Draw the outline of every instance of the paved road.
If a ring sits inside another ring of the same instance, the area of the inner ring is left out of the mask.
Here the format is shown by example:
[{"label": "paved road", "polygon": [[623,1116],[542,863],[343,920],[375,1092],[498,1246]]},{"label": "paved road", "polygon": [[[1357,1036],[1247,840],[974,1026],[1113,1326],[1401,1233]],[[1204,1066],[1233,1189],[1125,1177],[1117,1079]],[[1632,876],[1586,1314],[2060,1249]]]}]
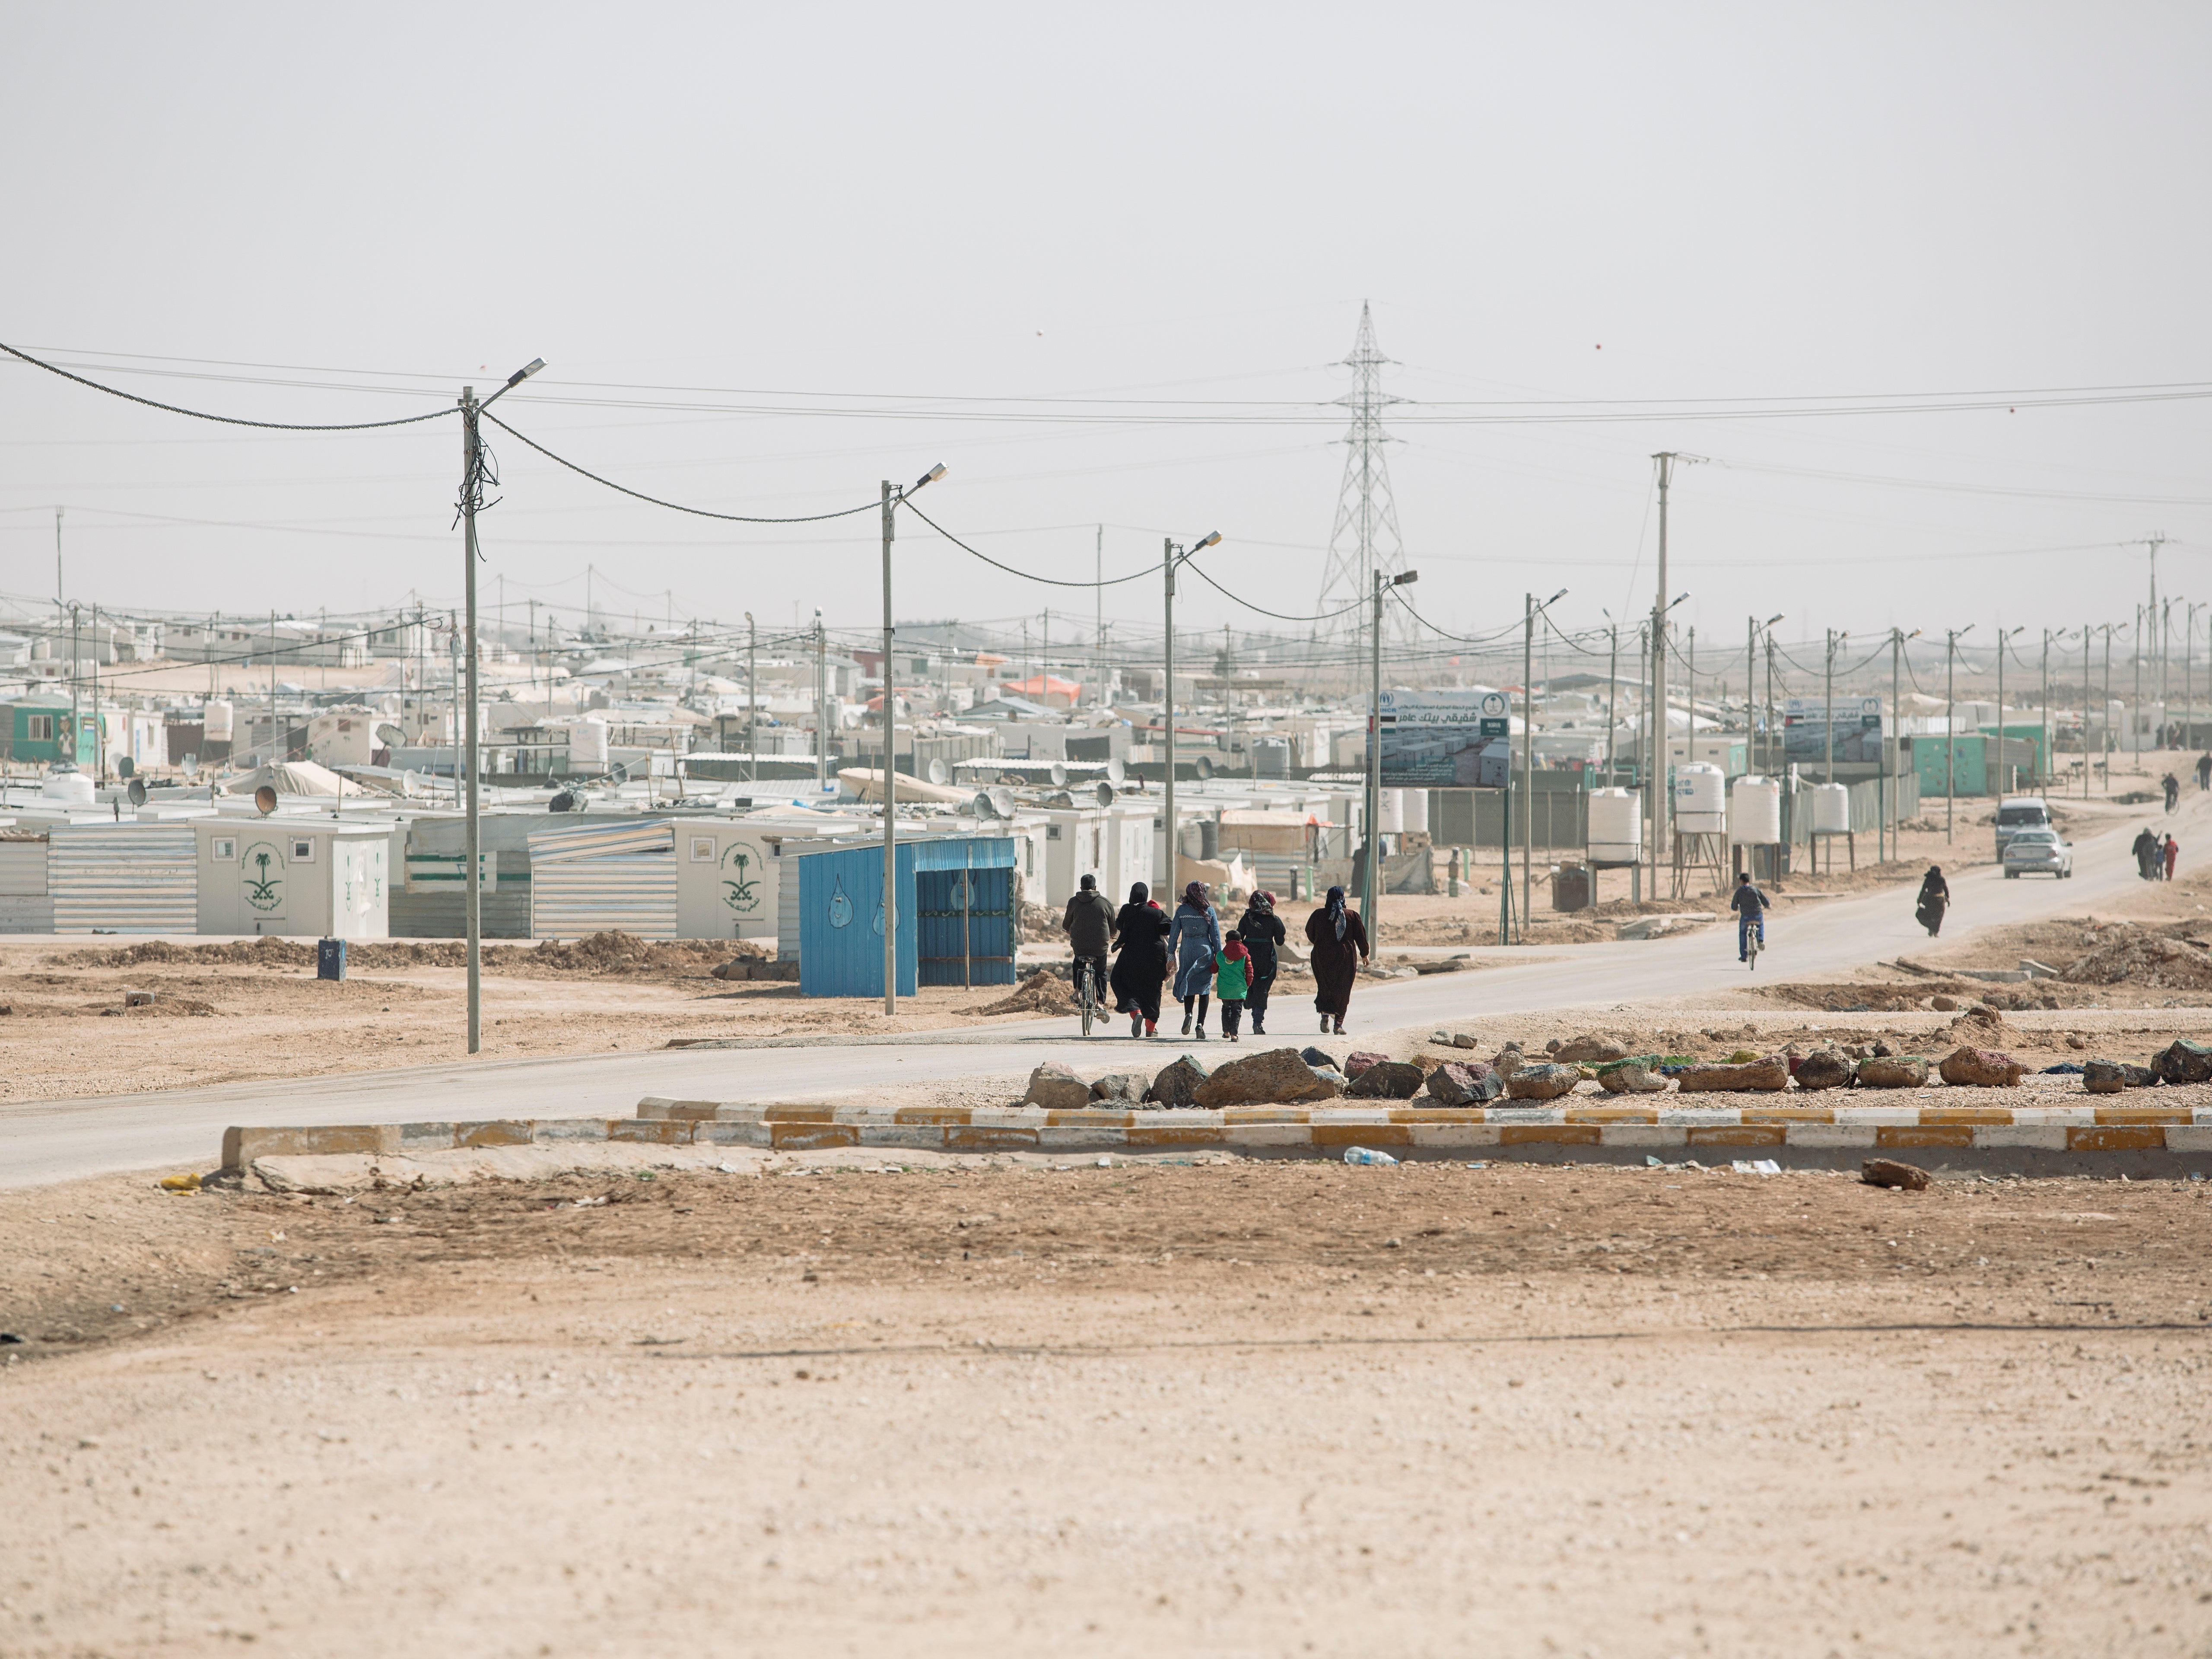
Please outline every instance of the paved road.
[{"label": "paved road", "polygon": [[[489,1061],[0,1107],[0,1186],[41,1183],[128,1169],[206,1165],[227,1124],[431,1121],[459,1118],[628,1115],[644,1093],[727,1099],[813,1098],[830,1091],[1022,1069],[1054,1056],[1102,1070],[1140,1048],[1151,1060],[1167,1045],[1080,1038],[1069,1018],[902,1037],[732,1049],[694,1049]],[[1355,1031],[1726,990],[1743,984],[1729,930],[1674,939],[1519,951],[1513,964],[1358,990],[1353,1003]],[[1783,903],[1771,921],[1759,973],[1792,979],[1828,976],[1928,944],[1912,917],[1912,890],[1900,887],[1859,897]],[[2137,879],[2127,847],[2145,815],[2077,845],[2075,878],[2003,880],[1996,868],[1981,868],[1953,880],[1952,933],[2086,908]],[[2212,796],[2187,794],[2173,823],[2185,847],[2206,845],[2201,829],[2212,822]],[[1304,1000],[1279,999],[1274,1034],[1303,1041],[1313,1027]]]}]

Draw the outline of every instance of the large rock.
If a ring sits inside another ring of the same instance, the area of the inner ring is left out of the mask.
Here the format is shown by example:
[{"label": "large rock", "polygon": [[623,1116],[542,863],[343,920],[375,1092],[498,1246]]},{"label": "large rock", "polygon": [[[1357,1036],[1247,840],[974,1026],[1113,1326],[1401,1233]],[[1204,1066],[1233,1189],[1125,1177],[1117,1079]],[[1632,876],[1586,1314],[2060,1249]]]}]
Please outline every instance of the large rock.
[{"label": "large rock", "polygon": [[1387,1060],[1387,1055],[1370,1051],[1354,1051],[1347,1055],[1341,1068],[1346,1076],[1356,1082],[1367,1069]]},{"label": "large rock", "polygon": [[1961,1045],[1941,1060],[1939,1071],[1946,1084],[1959,1086],[2016,1087],[2027,1067],[2017,1059],[1999,1050],[1979,1048]]},{"label": "large rock", "polygon": [[1790,1076],[1788,1060],[1778,1053],[1742,1063],[1693,1065],[1684,1067],[1677,1075],[1678,1087],[1682,1093],[1773,1091],[1786,1089]]},{"label": "large rock", "polygon": [[1882,1055],[1861,1061],[1856,1072],[1859,1086],[1885,1089],[1923,1087],[1929,1080],[1929,1063],[1924,1057],[1915,1055]]},{"label": "large rock", "polygon": [[1668,1085],[1665,1077],[1656,1076],[1633,1060],[1607,1066],[1599,1071],[1598,1079],[1601,1088],[1608,1093],[1647,1093],[1664,1091]]},{"label": "large rock", "polygon": [[1849,1086],[1854,1078],[1854,1067],[1850,1060],[1836,1048],[1818,1049],[1808,1055],[1795,1066],[1794,1075],[1800,1090],[1815,1091]]},{"label": "large rock", "polygon": [[1052,1109],[1078,1109],[1088,1104],[1091,1097],[1091,1086],[1064,1063],[1046,1060],[1033,1071],[1025,1093],[1020,1103]]},{"label": "large rock", "polygon": [[1187,1053],[1156,1074],[1144,1097],[1147,1103],[1171,1107],[1194,1106],[1196,1091],[1210,1075],[1209,1069]]},{"label": "large rock", "polygon": [[2094,1094],[2116,1094],[2123,1091],[2127,1085],[2126,1072],[2128,1068],[2118,1063],[2106,1060],[2093,1058],[2084,1063],[2082,1070],[2085,1091]]},{"label": "large rock", "polygon": [[1504,1091],[1504,1080],[1491,1066],[1479,1060],[1468,1061],[1447,1061],[1436,1067],[1426,1079],[1426,1091],[1431,1098],[1448,1107],[1475,1107],[1498,1098]]},{"label": "large rock", "polygon": [[1421,1089],[1425,1078],[1420,1068],[1413,1064],[1382,1060],[1365,1067],[1354,1077],[1347,1092],[1352,1097],[1364,1098],[1409,1099]]},{"label": "large rock", "polygon": [[1103,1075],[1091,1086],[1091,1101],[1131,1103],[1143,1101],[1150,1080],[1141,1073],[1122,1073]]},{"label": "large rock", "polygon": [[1927,1170],[1900,1161],[1884,1158],[1870,1158],[1862,1161],[1862,1180],[1867,1184],[1899,1190],[1924,1191],[1931,1182]]},{"label": "large rock", "polygon": [[1555,1052],[1553,1058],[1560,1063],[1601,1065],[1626,1059],[1631,1052],[1625,1043],[1609,1036],[1595,1032],[1579,1035],[1565,1043]]},{"label": "large rock", "polygon": [[1500,1075],[1510,1079],[1522,1066],[1528,1063],[1522,1049],[1516,1045],[1507,1045],[1489,1062]]},{"label": "large rock", "polygon": [[1477,1047],[1477,1040],[1474,1034],[1468,1032],[1455,1033],[1452,1038],[1452,1044],[1455,1048],[1472,1050]]},{"label": "large rock", "polygon": [[1246,1055],[1217,1066],[1194,1091],[1193,1103],[1205,1108],[1300,1103],[1334,1098],[1341,1088],[1323,1081],[1295,1048],[1283,1048]]},{"label": "large rock", "polygon": [[1327,1090],[1329,1097],[1340,1097],[1348,1091],[1348,1080],[1332,1066],[1312,1066],[1309,1068],[1316,1083]]},{"label": "large rock", "polygon": [[2192,1084],[2212,1080],[2212,1048],[2185,1040],[2178,1040],[2151,1059],[2151,1068],[2162,1081],[2170,1084]]},{"label": "large rock", "polygon": [[1507,1092],[1510,1098],[1543,1100],[1557,1098],[1569,1093],[1581,1079],[1577,1069],[1549,1062],[1522,1065],[1507,1080]]},{"label": "large rock", "polygon": [[1334,1055],[1310,1044],[1299,1051],[1300,1058],[1310,1066],[1341,1071]]}]

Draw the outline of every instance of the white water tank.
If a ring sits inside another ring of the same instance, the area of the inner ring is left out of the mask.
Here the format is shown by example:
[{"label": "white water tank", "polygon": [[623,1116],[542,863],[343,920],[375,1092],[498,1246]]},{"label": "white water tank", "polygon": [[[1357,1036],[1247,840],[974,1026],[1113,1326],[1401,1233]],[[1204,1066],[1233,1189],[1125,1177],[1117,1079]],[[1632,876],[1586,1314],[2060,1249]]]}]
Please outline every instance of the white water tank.
[{"label": "white water tank", "polygon": [[1732,786],[1729,839],[1733,845],[1774,845],[1781,842],[1780,787],[1777,780],[1748,775],[1737,779]]},{"label": "white water tank", "polygon": [[1642,811],[1640,799],[1626,788],[1610,787],[1592,791],[1589,796],[1588,857],[1593,863],[1632,864],[1641,860]]},{"label": "white water tank", "polygon": [[608,722],[596,716],[587,716],[570,727],[569,762],[572,770],[604,769],[609,763]]},{"label": "white water tank", "polygon": [[233,735],[234,707],[228,700],[211,700],[205,704],[204,709],[204,738],[207,741],[230,742]]},{"label": "white water tank", "polygon": [[1811,790],[1812,828],[1814,833],[1843,833],[1850,830],[1848,788],[1841,784],[1824,783],[1813,786]]},{"label": "white water tank", "polygon": [[1726,831],[1725,775],[1720,768],[1707,763],[1693,763],[1675,768],[1674,815],[1676,832],[1682,834],[1721,834]]},{"label": "white water tank", "polygon": [[1426,789],[1410,788],[1401,791],[1402,830],[1408,832],[1427,833],[1429,830],[1429,793]]},{"label": "white water tank", "polygon": [[1383,834],[1399,834],[1405,830],[1403,800],[1406,792],[1401,789],[1387,788],[1378,790],[1378,832]]},{"label": "white water tank", "polygon": [[41,800],[68,807],[88,809],[95,804],[95,791],[91,778],[72,769],[68,770],[53,770],[43,780],[40,793]]}]

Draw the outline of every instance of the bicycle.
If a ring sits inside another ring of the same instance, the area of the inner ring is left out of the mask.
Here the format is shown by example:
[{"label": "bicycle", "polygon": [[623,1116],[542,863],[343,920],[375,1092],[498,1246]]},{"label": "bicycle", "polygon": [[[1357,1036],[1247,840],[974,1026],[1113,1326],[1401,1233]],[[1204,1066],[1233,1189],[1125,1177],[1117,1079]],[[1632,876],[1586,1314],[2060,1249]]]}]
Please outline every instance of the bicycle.
[{"label": "bicycle", "polygon": [[1095,958],[1078,956],[1074,963],[1073,981],[1081,1018],[1081,1033],[1086,1037],[1091,1035],[1094,1020],[1100,1012],[1101,1003],[1097,980],[1099,969]]},{"label": "bicycle", "polygon": [[1763,945],[1763,919],[1751,923],[1743,929],[1743,951],[1748,971],[1755,971],[1757,959]]}]

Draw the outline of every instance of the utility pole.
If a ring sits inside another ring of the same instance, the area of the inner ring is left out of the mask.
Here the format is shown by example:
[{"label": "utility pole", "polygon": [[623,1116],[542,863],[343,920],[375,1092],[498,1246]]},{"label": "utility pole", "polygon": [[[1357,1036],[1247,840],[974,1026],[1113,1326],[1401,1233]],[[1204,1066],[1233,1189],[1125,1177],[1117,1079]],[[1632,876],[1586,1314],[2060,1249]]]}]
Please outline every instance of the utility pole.
[{"label": "utility pole", "polygon": [[[1643,784],[1648,802],[1650,793],[1650,773],[1654,764],[1651,733],[1650,680],[1649,654],[1651,624],[1647,621],[1638,625],[1639,659],[1638,663],[1639,702],[1638,745],[1644,772]],[[1651,860],[1651,890],[1656,893],[1657,869],[1656,848],[1650,846],[1648,836],[1646,851]]]},{"label": "utility pole", "polygon": [[1835,630],[1829,629],[1826,630],[1825,696],[1826,754],[1824,783],[1832,784],[1834,766],[1833,695],[1834,664],[1838,639]]},{"label": "utility pole", "polygon": [[[1533,825],[1533,733],[1534,728],[1533,647],[1534,626],[1538,617],[1567,592],[1564,588],[1540,605],[1534,601],[1533,593],[1524,594],[1523,732],[1522,752],[1522,919],[1523,927],[1532,912],[1533,886],[1532,861]],[[1411,574],[1398,580],[1412,580]]]},{"label": "utility pole", "polygon": [[1696,648],[1695,627],[1693,623],[1688,627],[1686,645],[1686,701],[1687,719],[1686,755],[1688,760],[1694,762],[1698,759],[1696,750]]},{"label": "utility pole", "polygon": [[2144,648],[2143,642],[2145,610],[2140,605],[2136,608],[2136,618],[2132,635],[2133,684],[2129,724],[2130,738],[2136,763],[2134,769],[2138,775],[2143,774],[2142,725],[2142,687]]},{"label": "utility pole", "polygon": [[746,684],[748,705],[747,748],[749,783],[757,783],[757,706],[756,670],[757,629],[753,614],[749,611],[744,613],[748,626]]},{"label": "utility pole", "polygon": [[1994,792],[2001,805],[2011,780],[2005,762],[2005,744],[2004,661],[2009,639],[2023,629],[2016,628],[2008,635],[1999,623],[1996,649],[1996,787]]},{"label": "utility pole", "polygon": [[1618,670],[1620,652],[1619,624],[1608,617],[1611,645],[1608,680],[1608,720],[1606,779],[1607,787],[1613,787],[1617,739]]},{"label": "utility pole", "polygon": [[896,1014],[898,916],[896,902],[896,690],[892,659],[894,629],[891,551],[896,508],[908,495],[945,475],[946,468],[939,463],[908,489],[896,490],[887,479],[881,484],[881,533],[883,602],[883,830],[884,860],[882,908],[884,949],[884,1012],[887,1017]]},{"label": "utility pole", "polygon": [[2049,668],[2051,631],[2046,627],[2043,631],[2041,669],[2041,732],[2039,758],[2039,793],[2047,799],[2052,757],[2051,731]]},{"label": "utility pole", "polygon": [[1667,729],[1666,661],[1668,508],[1672,472],[1676,456],[1671,452],[1654,455],[1657,466],[1658,532],[1656,582],[1651,623],[1651,699],[1655,744],[1650,775],[1646,781],[1653,874],[1653,892],[1657,893],[1658,865],[1666,829],[1662,789],[1666,779],[1669,746]]},{"label": "utility pole", "polygon": [[2104,696],[2106,718],[2104,746],[2104,781],[2108,793],[2110,787],[2110,765],[2114,740],[2110,731],[2109,710],[2112,700],[2111,646],[2113,624],[2108,623],[2102,626],[2105,637],[2104,664]]},{"label": "utility pole", "polygon": [[829,747],[827,696],[826,638],[821,611],[817,607],[814,612],[817,653],[816,708],[817,780],[817,799],[827,792]]},{"label": "utility pole", "polygon": [[460,504],[465,527],[464,541],[465,624],[462,644],[465,680],[465,728],[466,793],[465,846],[465,904],[466,945],[466,1039],[470,1054],[481,1050],[481,837],[479,784],[479,727],[477,568],[479,559],[476,520],[485,487],[494,483],[480,435],[481,410],[544,367],[540,358],[513,374],[490,398],[479,404],[471,386],[465,387],[461,398],[465,459]]},{"label": "utility pole", "polygon": [[[1901,651],[1903,638],[1902,629],[1893,626],[1891,631],[1893,635],[1893,695],[1883,735],[1882,751],[1883,776],[1887,779],[1893,775],[1894,746],[1901,740]],[[1890,790],[1889,831],[1890,855],[1893,860],[1898,854],[1898,823],[1901,816],[1901,803],[1897,800],[1898,789]]]},{"label": "utility pole", "polygon": [[1747,709],[1747,770],[1763,775],[1760,739],[1761,732],[1753,688],[1756,660],[1757,620],[1747,617],[1745,689]]},{"label": "utility pole", "polygon": [[2190,604],[2185,605],[2184,652],[2185,667],[2185,692],[2181,744],[2184,749],[2195,746],[2193,713],[2193,651],[2194,613],[2201,605]]},{"label": "utility pole", "polygon": [[1094,552],[1094,590],[1095,609],[1093,648],[1093,705],[1103,706],[1105,702],[1105,684],[1103,606],[1103,526],[1096,526]]},{"label": "utility pole", "polygon": [[1957,641],[1974,626],[1970,623],[1966,629],[1947,630],[1947,672],[1946,721],[1947,757],[1946,778],[1946,831],[1947,845],[1953,840],[1955,794],[1955,763],[1956,744],[1954,683],[1955,647]]},{"label": "utility pole", "polygon": [[894,498],[890,480],[881,483],[881,550],[883,598],[882,641],[883,699],[882,809],[884,865],[882,878],[884,1014],[888,1018],[896,1014],[897,992],[895,768],[896,699],[892,659],[894,635],[891,550],[894,535]]},{"label": "utility pole", "polygon": [[1164,538],[1163,556],[1164,617],[1163,687],[1165,755],[1164,798],[1165,851],[1165,887],[1170,896],[1166,907],[1172,916],[1177,871],[1177,826],[1176,814],[1176,739],[1174,706],[1174,611],[1176,549],[1171,538]]},{"label": "utility pole", "polygon": [[[1774,696],[1776,646],[1771,623],[1765,629],[1765,698],[1770,733],[1770,757],[1779,760],[1785,772],[1787,769],[1786,749],[1778,752],[1772,745],[1779,740],[1779,732],[1775,729],[1777,707]],[[1788,854],[1787,831],[1785,827],[1784,845],[1778,854],[1773,874],[1778,884]],[[1787,792],[1783,792],[1784,799],[1788,800]]]}]

